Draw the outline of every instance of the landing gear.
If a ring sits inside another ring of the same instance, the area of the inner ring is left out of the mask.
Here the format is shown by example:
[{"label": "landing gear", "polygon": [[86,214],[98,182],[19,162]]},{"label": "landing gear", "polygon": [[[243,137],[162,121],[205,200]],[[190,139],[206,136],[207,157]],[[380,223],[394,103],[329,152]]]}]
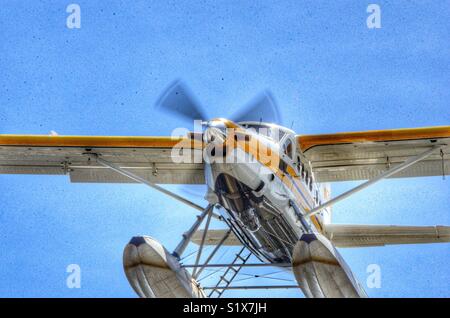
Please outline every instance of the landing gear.
[{"label": "landing gear", "polygon": [[[169,253],[159,242],[150,237],[134,237],[125,248],[123,259],[125,273],[132,287],[140,297],[153,298],[202,298],[206,296],[195,279],[195,270],[192,276],[185,268],[181,267],[179,260],[190,241],[193,235],[198,229],[205,217],[208,217],[207,226],[213,214],[213,205],[209,205],[197,218],[197,219],[188,231],[183,234],[183,238],[176,248],[173,253]],[[197,263],[201,253],[201,249],[198,254]]]},{"label": "landing gear", "polygon": [[348,266],[329,240],[319,233],[309,233],[303,235],[294,247],[292,264],[293,272],[299,286],[307,297],[322,298],[342,298],[340,297],[350,298],[367,297],[363,289],[353,276]]},{"label": "landing gear", "polygon": [[123,258],[124,267],[125,273],[130,284],[135,291],[140,297],[147,298],[203,298],[205,295],[202,290],[186,269],[181,267],[177,258],[171,254],[157,241],[150,237],[137,236],[132,238],[125,248]]}]

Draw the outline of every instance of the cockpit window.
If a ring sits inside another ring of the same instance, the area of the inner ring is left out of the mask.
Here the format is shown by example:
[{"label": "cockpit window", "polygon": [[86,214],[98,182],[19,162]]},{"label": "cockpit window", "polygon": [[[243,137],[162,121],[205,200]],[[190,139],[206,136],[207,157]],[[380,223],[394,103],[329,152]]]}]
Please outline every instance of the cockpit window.
[{"label": "cockpit window", "polygon": [[279,141],[284,137],[286,133],[282,128],[275,126],[267,124],[262,123],[260,124],[252,124],[248,123],[243,125],[245,128],[249,128],[254,129],[257,133],[269,138],[275,141]]}]

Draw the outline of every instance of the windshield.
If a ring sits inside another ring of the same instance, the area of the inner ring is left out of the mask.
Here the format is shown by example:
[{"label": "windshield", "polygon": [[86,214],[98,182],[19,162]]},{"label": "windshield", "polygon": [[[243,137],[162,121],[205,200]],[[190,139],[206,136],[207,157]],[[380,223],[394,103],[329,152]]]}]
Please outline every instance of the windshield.
[{"label": "windshield", "polygon": [[271,124],[261,123],[240,123],[244,128],[251,129],[255,130],[255,132],[271,139],[275,141],[279,141],[285,136],[288,131],[289,130],[283,127]]}]

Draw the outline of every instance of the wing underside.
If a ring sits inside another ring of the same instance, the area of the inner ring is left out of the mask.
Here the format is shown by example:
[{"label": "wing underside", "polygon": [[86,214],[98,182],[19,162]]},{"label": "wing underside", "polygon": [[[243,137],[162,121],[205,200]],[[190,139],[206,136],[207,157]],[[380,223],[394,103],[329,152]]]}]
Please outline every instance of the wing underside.
[{"label": "wing underside", "polygon": [[[206,234],[204,242],[204,245],[218,245],[229,230],[219,229],[209,229]],[[225,246],[240,246],[242,245],[239,240],[235,234],[231,232],[226,239],[222,244]],[[195,244],[200,245],[202,241],[204,233],[204,230],[197,230],[194,234],[190,240]]]},{"label": "wing underside", "polygon": [[437,127],[389,130],[343,133],[323,135],[306,135],[297,137],[298,143],[306,158],[311,164],[315,179],[319,182],[329,182],[372,179],[391,167],[401,163],[425,151],[433,146],[440,146],[441,149],[427,158],[415,164],[403,171],[392,176],[393,178],[428,176],[440,176],[450,174],[450,126]]},{"label": "wing underside", "polygon": [[408,244],[437,243],[450,242],[450,226],[404,226],[364,225],[326,224],[324,228],[324,235],[333,242],[336,247],[361,247],[380,246],[396,244]]},{"label": "wing underside", "polygon": [[[328,224],[324,226],[324,235],[337,247],[365,247],[404,244],[442,243],[450,242],[450,226],[410,226],[378,225],[359,225],[337,224]],[[209,230],[205,237],[204,245],[218,245],[228,230]],[[232,232],[223,243],[223,245],[234,246],[242,245],[237,237]],[[203,237],[204,230],[198,230],[190,240],[195,244],[200,245]]]},{"label": "wing underside", "polygon": [[133,183],[134,181],[95,162],[89,154],[95,154],[111,163],[119,166],[153,183],[164,184],[204,184],[203,163],[195,163],[194,157],[200,150],[194,145],[180,150],[184,158],[192,158],[181,163],[178,156],[175,160],[172,150],[175,145],[187,141],[180,138],[162,137],[110,137],[24,136],[0,135],[0,174],[33,174],[56,175],[68,175],[71,182],[118,183]]}]

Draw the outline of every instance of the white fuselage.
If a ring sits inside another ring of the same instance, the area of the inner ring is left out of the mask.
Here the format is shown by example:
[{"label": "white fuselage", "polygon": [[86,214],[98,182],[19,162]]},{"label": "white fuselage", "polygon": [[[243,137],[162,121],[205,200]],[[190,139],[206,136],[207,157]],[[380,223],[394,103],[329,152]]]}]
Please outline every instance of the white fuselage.
[{"label": "white fuselage", "polygon": [[[211,203],[219,204],[223,209],[223,217],[243,244],[253,251],[260,258],[273,263],[291,261],[293,248],[303,233],[312,232],[321,232],[324,219],[324,211],[308,220],[302,216],[319,203],[322,194],[317,185],[309,185],[306,171],[295,173],[293,162],[281,154],[279,158],[291,167],[282,171],[278,170],[278,165],[263,163],[257,160],[255,154],[244,147],[237,146],[227,150],[226,159],[218,162],[205,163],[205,175],[209,193],[207,197]],[[264,136],[258,136],[259,140],[279,152],[280,146],[289,136],[285,136],[278,144]]]}]

